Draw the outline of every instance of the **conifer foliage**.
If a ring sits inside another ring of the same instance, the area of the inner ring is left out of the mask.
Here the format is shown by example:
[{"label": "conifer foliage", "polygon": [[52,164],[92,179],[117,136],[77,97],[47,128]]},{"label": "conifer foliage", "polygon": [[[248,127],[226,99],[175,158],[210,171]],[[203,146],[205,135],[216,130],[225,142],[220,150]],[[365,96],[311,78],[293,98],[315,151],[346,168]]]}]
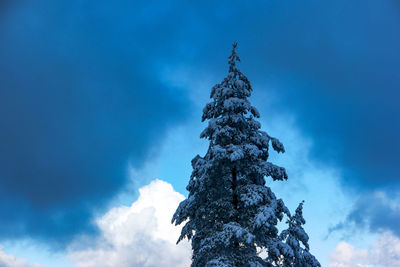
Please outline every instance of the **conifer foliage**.
[{"label": "conifer foliage", "polygon": [[[208,125],[199,137],[209,139],[209,149],[204,157],[197,155],[192,161],[193,171],[187,188],[190,196],[180,204],[171,221],[177,225],[185,222],[178,242],[185,238],[191,239],[193,252],[192,267],[215,266],[320,266],[318,262],[308,251],[308,237],[301,226],[304,221],[301,213],[302,203],[292,218],[289,211],[281,199],[277,199],[274,193],[265,184],[265,177],[270,177],[275,181],[288,179],[285,169],[268,162],[270,144],[277,153],[284,153],[285,149],[281,142],[260,129],[261,125],[256,119],[260,117],[259,112],[247,101],[253,91],[248,78],[235,66],[240,59],[236,52],[237,43],[233,44],[232,54],[228,57],[229,71],[227,77],[212,88],[210,98],[213,100],[204,107],[202,121],[208,120]],[[280,234],[277,228],[278,221],[282,221],[285,215],[289,218],[289,228]],[[261,257],[259,251],[266,251],[267,257]],[[300,245],[299,240],[304,244],[304,250]]]},{"label": "conifer foliage", "polygon": [[[309,249],[308,240],[309,238],[302,225],[306,224],[302,214],[303,205],[304,201],[299,204],[296,210],[294,216],[289,216],[288,225],[288,229],[284,230],[280,235],[281,240],[285,241],[286,249],[282,261],[281,266],[286,267],[293,266],[297,267],[310,266],[319,266],[318,262],[312,254],[310,254]],[[300,241],[303,244],[304,248],[300,245]]]}]

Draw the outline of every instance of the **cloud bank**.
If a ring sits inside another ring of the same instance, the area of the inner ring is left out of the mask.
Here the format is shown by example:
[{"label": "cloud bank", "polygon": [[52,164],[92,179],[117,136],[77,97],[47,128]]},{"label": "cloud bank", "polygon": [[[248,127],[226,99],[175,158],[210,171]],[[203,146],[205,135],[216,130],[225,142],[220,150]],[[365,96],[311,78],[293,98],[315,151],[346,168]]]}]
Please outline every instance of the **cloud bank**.
[{"label": "cloud bank", "polygon": [[35,263],[33,264],[29,263],[27,260],[15,257],[15,256],[8,254],[4,252],[1,246],[0,247],[0,266],[3,267],[43,267],[40,265]]},{"label": "cloud bank", "polygon": [[140,194],[138,199],[129,206],[125,206],[113,208],[96,222],[101,230],[100,238],[94,242],[97,244],[94,247],[77,250],[72,247],[70,249],[70,256],[73,262],[79,267],[95,267],[99,266],[110,267],[116,266],[127,267],[155,267],[159,266],[172,267],[182,267],[189,266],[191,262],[191,248],[189,243],[184,241],[176,245],[177,238],[179,237],[181,227],[175,227],[170,222],[173,214],[177,206],[185,197],[174,190],[170,184],[160,180],[154,180],[149,184],[139,189]]},{"label": "cloud bank", "polygon": [[350,212],[344,221],[335,226],[331,231],[340,230],[345,230],[349,231],[357,229],[362,229],[374,232],[381,232],[390,231],[397,236],[400,237],[400,206],[398,196],[394,197],[393,196],[389,197],[384,191],[378,191],[368,194],[364,194],[359,197],[354,204]]},{"label": "cloud bank", "polygon": [[400,266],[400,239],[389,232],[384,232],[379,238],[369,249],[358,249],[346,242],[340,242],[333,253],[330,255],[331,261],[327,267],[395,267]]}]

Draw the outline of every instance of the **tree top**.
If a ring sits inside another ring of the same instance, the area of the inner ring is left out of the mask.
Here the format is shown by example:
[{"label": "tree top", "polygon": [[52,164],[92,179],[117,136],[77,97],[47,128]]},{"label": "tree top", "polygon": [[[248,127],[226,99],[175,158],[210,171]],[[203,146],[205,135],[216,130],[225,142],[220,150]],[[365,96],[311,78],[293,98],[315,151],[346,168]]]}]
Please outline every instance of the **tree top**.
[{"label": "tree top", "polygon": [[228,58],[229,70],[229,72],[235,72],[236,70],[236,61],[240,62],[240,58],[237,53],[236,50],[238,42],[234,42],[232,46],[232,52],[231,54]]}]

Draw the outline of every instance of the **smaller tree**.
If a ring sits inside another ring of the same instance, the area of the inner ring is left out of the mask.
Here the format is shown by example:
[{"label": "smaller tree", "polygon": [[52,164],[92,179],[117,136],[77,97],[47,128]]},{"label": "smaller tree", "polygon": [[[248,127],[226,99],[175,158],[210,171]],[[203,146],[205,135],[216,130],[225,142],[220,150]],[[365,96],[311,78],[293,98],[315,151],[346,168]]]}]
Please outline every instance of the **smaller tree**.
[{"label": "smaller tree", "polygon": [[[280,235],[281,240],[284,242],[284,249],[282,249],[283,258],[280,266],[285,267],[322,267],[318,261],[309,251],[309,247],[308,242],[309,238],[307,234],[302,226],[306,223],[302,213],[303,205],[304,201],[302,201],[297,208],[294,215],[289,217],[288,222],[288,229],[282,231]],[[304,248],[300,245],[303,244]]]}]

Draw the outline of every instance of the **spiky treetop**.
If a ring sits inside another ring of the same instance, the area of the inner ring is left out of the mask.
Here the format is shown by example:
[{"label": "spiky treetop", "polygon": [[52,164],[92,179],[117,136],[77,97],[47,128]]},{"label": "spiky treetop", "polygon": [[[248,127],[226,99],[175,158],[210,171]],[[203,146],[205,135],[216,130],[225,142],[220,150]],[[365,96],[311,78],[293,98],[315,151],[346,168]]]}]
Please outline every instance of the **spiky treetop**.
[{"label": "spiky treetop", "polygon": [[[270,177],[274,180],[287,180],[286,170],[267,161],[269,154],[269,143],[276,152],[285,152],[284,147],[279,140],[270,136],[265,132],[260,130],[261,126],[257,120],[259,113],[250,103],[247,98],[251,95],[252,87],[246,76],[237,68],[236,64],[240,59],[236,52],[236,42],[228,59],[229,69],[228,75],[223,81],[212,88],[210,98],[213,100],[204,107],[202,121],[208,120],[208,125],[201,134],[201,138],[207,138],[210,142],[208,150],[204,157],[197,155],[192,161],[193,171],[187,188],[189,195],[187,199],[181,202],[171,221],[177,225],[186,221],[178,241],[186,237],[192,241],[193,257],[192,266],[272,266],[280,261],[286,247],[278,236],[277,222],[282,220],[284,214],[291,215],[281,199],[277,199],[269,187],[265,186],[265,177]],[[258,256],[257,248],[267,250],[268,258],[264,259]]]}]

